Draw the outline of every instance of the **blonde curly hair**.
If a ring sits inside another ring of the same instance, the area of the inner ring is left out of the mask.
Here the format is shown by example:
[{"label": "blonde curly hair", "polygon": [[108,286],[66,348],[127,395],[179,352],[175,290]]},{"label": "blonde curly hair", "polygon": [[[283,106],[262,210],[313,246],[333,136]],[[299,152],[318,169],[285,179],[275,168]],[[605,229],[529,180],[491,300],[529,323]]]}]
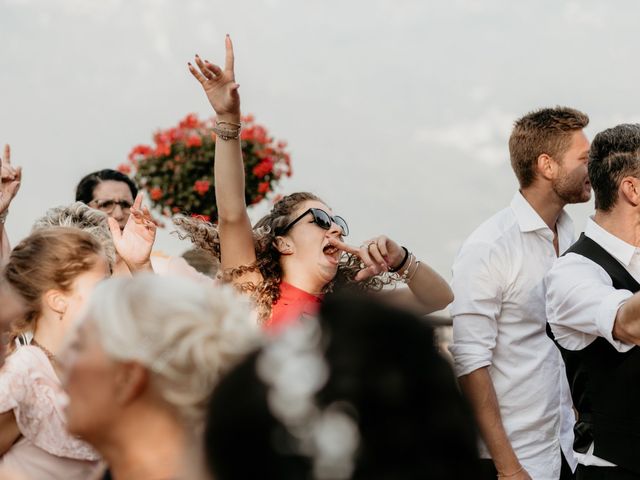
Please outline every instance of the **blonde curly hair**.
[{"label": "blonde curly hair", "polygon": [[[293,214],[301,203],[309,200],[322,201],[318,196],[308,192],[297,192],[284,197],[275,203],[271,211],[257,222],[253,228],[256,262],[250,265],[244,265],[225,271],[219,272],[219,277],[226,282],[250,272],[260,271],[263,281],[258,284],[247,282],[238,286],[241,291],[252,296],[257,305],[260,321],[265,322],[270,318],[272,305],[276,303],[280,295],[280,285],[283,273],[280,263],[280,253],[274,245],[277,231],[286,226],[292,219]],[[178,228],[178,238],[191,240],[195,245],[211,253],[216,259],[220,260],[220,245],[218,229],[216,225],[194,218],[179,216],[174,219],[174,223]],[[378,291],[394,280],[385,276],[376,276],[360,282],[355,282],[355,275],[364,267],[356,255],[346,254],[341,257],[336,277],[323,288],[324,293],[328,293],[344,286],[351,285],[363,290]]]}]

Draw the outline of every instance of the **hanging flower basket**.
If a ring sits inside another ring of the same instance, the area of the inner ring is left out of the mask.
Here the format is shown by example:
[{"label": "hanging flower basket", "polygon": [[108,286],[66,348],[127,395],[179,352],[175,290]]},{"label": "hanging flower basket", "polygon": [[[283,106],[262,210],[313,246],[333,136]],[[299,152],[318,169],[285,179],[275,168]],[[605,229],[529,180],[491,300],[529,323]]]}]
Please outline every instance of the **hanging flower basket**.
[{"label": "hanging flower basket", "polygon": [[[213,131],[214,119],[201,120],[194,114],[189,114],[175,127],[158,131],[153,137],[154,145],[136,145],[129,154],[129,162],[119,165],[118,170],[132,177],[141,188],[145,190],[153,206],[168,217],[179,213],[198,217],[215,223],[217,216],[213,171],[216,136]],[[271,197],[283,176],[291,176],[292,172],[289,153],[285,149],[287,144],[283,141],[275,141],[269,134],[266,128],[254,122],[253,116],[245,116],[242,120],[243,126],[241,137],[242,152],[245,169],[245,198],[247,205],[253,205]]]}]

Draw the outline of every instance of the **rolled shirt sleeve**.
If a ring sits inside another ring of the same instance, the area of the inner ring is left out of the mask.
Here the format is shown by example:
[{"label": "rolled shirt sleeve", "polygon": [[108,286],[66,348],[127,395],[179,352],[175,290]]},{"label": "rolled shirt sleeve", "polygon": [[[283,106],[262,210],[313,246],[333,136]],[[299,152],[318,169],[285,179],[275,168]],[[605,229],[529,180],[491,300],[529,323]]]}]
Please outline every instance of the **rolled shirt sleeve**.
[{"label": "rolled shirt sleeve", "polygon": [[454,293],[454,301],[451,305],[450,312],[453,318],[453,343],[448,347],[454,359],[454,367],[457,377],[466,375],[478,369],[491,365],[498,332],[497,320],[501,310],[502,294],[502,281],[503,275],[497,257],[488,243],[473,242],[463,246],[453,265],[452,289]]},{"label": "rolled shirt sleeve", "polygon": [[631,291],[613,288],[611,279],[602,267],[581,255],[570,253],[558,259],[545,278],[546,294],[546,308],[547,318],[558,343],[569,350],[578,350],[586,347],[599,336],[604,338],[620,352],[626,352],[635,346],[613,338],[613,329],[618,309],[633,295]]}]

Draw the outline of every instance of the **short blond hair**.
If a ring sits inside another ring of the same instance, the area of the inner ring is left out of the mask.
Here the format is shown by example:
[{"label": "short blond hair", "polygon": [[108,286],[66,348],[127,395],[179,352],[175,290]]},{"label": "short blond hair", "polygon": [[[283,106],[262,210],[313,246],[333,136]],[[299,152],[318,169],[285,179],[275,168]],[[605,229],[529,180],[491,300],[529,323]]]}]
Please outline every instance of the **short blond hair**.
[{"label": "short blond hair", "polygon": [[516,121],[509,140],[509,148],[512,167],[518,179],[521,188],[527,188],[534,182],[536,174],[535,170],[538,157],[544,153],[560,161],[570,146],[572,133],[583,129],[589,124],[589,117],[584,113],[572,108],[559,106],[552,108],[545,108],[530,112]]}]

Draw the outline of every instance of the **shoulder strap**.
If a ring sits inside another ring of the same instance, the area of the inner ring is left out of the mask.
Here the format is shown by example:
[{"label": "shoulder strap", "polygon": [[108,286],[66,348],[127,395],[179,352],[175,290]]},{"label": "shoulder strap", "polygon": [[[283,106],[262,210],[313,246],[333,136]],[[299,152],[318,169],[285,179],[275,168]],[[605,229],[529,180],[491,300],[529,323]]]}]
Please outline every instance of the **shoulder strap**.
[{"label": "shoulder strap", "polygon": [[614,288],[629,290],[634,293],[640,291],[640,285],[624,267],[621,263],[596,242],[582,233],[579,238],[563,255],[570,253],[575,253],[583,256],[591,260],[601,266],[611,278],[613,283]]}]

